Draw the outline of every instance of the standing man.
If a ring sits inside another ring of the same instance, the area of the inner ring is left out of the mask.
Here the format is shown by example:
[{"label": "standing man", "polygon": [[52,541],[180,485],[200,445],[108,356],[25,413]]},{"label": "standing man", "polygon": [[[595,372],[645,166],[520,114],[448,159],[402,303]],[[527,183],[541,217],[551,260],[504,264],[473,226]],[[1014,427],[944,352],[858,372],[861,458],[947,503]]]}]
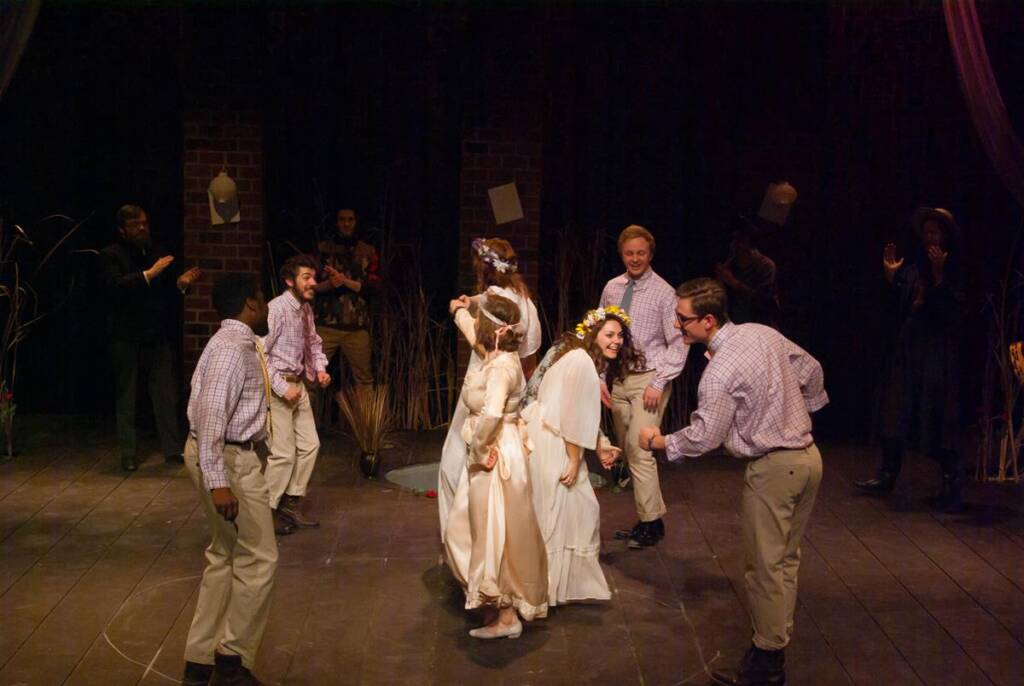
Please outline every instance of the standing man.
[{"label": "standing man", "polygon": [[282,534],[290,533],[293,527],[314,528],[320,526],[318,522],[304,515],[299,508],[300,499],[305,496],[320,446],[306,383],[329,386],[330,378],[326,371],[327,359],[322,350],[322,341],[316,330],[311,302],[315,299],[316,277],[316,262],[309,254],[290,257],[281,267],[280,277],[287,290],[269,303],[269,332],[265,340],[272,392],[271,401],[272,432],[265,474],[270,494],[270,505],[274,511],[275,529]]},{"label": "standing man", "polygon": [[323,351],[329,361],[340,348],[349,365],[357,389],[366,390],[373,385],[371,346],[369,330],[371,318],[369,301],[381,287],[377,252],[373,246],[359,239],[357,232],[357,215],[352,208],[342,208],[336,214],[336,232],[331,238],[320,242],[318,247],[323,267],[321,281],[317,286],[317,292],[323,296],[317,302],[317,331],[323,342]]},{"label": "standing man", "polygon": [[208,683],[258,684],[251,673],[268,617],[278,555],[266,485],[253,444],[266,437],[269,379],[256,335],[266,328],[267,306],[255,275],[231,273],[223,275],[213,287],[213,302],[223,321],[200,357],[192,379],[188,415],[191,431],[185,447],[185,465],[197,489],[213,536],[206,551],[207,565],[202,577],[196,609],[186,643],[183,685],[202,686]]},{"label": "standing man", "polygon": [[672,287],[652,270],[650,265],[655,249],[654,236],[642,226],[631,225],[622,230],[617,247],[627,272],[608,281],[601,295],[601,306],[616,305],[628,313],[632,320],[631,330],[634,344],[646,359],[645,370],[628,375],[622,383],[614,385],[610,391],[602,385],[602,400],[612,411],[617,444],[625,447],[625,459],[630,471],[639,522],[630,530],[616,531],[616,538],[628,539],[630,548],[638,549],[655,545],[664,535],[663,516],[666,510],[660,487],[656,461],[652,453],[638,443],[640,427],[659,425],[671,393],[670,383],[682,372],[689,349],[674,326],[676,298]]},{"label": "standing man", "polygon": [[736,323],[759,323],[779,329],[780,309],[777,282],[777,272],[775,262],[758,250],[757,242],[757,228],[749,219],[741,218],[741,223],[730,233],[729,257],[726,261],[715,265],[716,276],[727,288],[730,311],[730,320]]},{"label": "standing man", "polygon": [[775,330],[759,324],[732,325],[727,316],[727,295],[721,282],[702,277],[682,284],[677,291],[676,321],[686,343],[704,343],[711,358],[699,384],[698,408],[693,412],[689,426],[666,437],[655,424],[640,430],[640,443],[649,449],[666,450],[669,460],[700,456],[723,444],[734,457],[747,459],[741,509],[746,585],[753,626],[752,643],[736,672],[713,672],[718,683],[741,686],[785,684],[784,651],[792,635],[801,542],[822,476],[821,456],[814,443],[810,415],[828,403],[821,367],[817,360]]},{"label": "standing man", "polygon": [[105,287],[108,306],[106,329],[115,380],[115,402],[117,430],[123,470],[137,470],[135,414],[139,373],[146,379],[162,450],[167,460],[181,462],[181,431],[178,414],[178,386],[172,371],[172,354],[167,325],[172,303],[180,309],[180,298],[200,275],[199,268],[193,267],[175,278],[172,264],[175,257],[153,246],[147,213],[137,205],[124,205],[115,215],[120,238],[101,252],[102,281]]}]

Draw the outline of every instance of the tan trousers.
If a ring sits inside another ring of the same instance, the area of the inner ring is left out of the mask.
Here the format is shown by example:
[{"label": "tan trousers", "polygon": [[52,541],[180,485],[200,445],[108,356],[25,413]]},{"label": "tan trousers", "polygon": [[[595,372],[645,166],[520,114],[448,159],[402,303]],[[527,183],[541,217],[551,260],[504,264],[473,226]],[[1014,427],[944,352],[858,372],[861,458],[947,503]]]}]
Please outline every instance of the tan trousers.
[{"label": "tan trousers", "polygon": [[640,521],[647,522],[659,519],[667,512],[661,492],[656,460],[651,451],[642,449],[639,444],[639,430],[646,426],[660,426],[664,411],[671,394],[671,387],[666,385],[656,411],[651,413],[643,407],[643,393],[655,375],[655,371],[629,375],[623,381],[615,384],[611,390],[613,423],[618,447],[622,447],[631,477],[636,507]]},{"label": "tan trousers", "polygon": [[304,496],[317,459],[320,444],[308,393],[303,382],[290,382],[291,387],[298,387],[301,392],[299,400],[293,404],[287,403],[275,394],[271,392],[271,419],[273,430],[269,443],[270,453],[267,459],[265,474],[269,495],[270,507],[276,509],[283,494]]},{"label": "tan trousers", "polygon": [[746,468],[742,500],[742,527],[745,558],[745,579],[754,633],[753,644],[762,650],[777,650],[785,648],[791,638],[796,601],[801,539],[811,514],[822,476],[822,461],[817,447],[813,444],[805,449],[776,451],[750,462]]},{"label": "tan trousers", "polygon": [[187,470],[197,488],[212,535],[211,543],[206,550],[207,565],[202,577],[196,609],[186,642],[185,660],[202,664],[214,664],[214,651],[239,655],[247,668],[253,668],[269,614],[271,597],[278,557],[278,552],[270,509],[267,504],[267,489],[256,453],[226,444],[223,455],[231,490],[239,502],[238,517],[229,523],[215,510],[211,494],[204,484],[199,464],[197,443],[191,436],[186,443],[184,457]]},{"label": "tan trousers", "polygon": [[360,386],[373,385],[370,338],[368,330],[342,330],[321,326],[316,329],[322,340],[323,352],[328,360],[332,359],[336,351],[340,349],[351,369],[355,385]]}]

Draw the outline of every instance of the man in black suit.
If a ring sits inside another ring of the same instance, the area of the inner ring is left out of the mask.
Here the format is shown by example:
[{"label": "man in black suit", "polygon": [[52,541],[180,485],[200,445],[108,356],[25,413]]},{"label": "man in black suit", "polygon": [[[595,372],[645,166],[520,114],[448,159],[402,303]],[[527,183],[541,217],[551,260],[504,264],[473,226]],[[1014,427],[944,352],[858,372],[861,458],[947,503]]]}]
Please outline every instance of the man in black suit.
[{"label": "man in black suit", "polygon": [[200,274],[196,266],[174,278],[171,267],[174,257],[163,253],[152,245],[147,214],[140,206],[125,205],[116,214],[120,239],[102,250],[102,268],[108,308],[107,335],[115,376],[117,430],[123,469],[133,471],[137,468],[136,455],[135,407],[139,374],[146,378],[162,449],[167,461],[181,461],[183,440],[177,413],[178,389],[172,373],[172,354],[168,330],[168,305],[184,294]]}]

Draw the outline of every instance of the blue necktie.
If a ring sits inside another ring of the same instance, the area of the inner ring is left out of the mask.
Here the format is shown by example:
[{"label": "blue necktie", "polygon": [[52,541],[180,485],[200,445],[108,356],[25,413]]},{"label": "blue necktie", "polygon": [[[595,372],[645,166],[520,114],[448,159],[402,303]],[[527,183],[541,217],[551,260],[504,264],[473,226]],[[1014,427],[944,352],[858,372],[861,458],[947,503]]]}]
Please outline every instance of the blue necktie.
[{"label": "blue necktie", "polygon": [[630,308],[636,281],[632,279],[628,279],[628,284],[625,290],[621,301],[619,307],[628,314]]}]

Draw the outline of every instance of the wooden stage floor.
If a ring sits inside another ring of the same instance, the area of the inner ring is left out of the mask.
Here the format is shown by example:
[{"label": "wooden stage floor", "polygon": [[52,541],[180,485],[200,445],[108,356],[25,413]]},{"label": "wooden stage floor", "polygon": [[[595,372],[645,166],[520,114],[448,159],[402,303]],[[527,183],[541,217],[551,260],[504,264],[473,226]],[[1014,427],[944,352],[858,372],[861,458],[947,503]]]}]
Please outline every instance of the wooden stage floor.
[{"label": "wooden stage floor", "polygon": [[[614,594],[608,603],[559,608],[516,641],[478,642],[465,635],[474,620],[461,609],[460,592],[440,561],[435,500],[358,476],[351,445],[340,435],[327,435],[307,506],[324,526],[283,538],[273,609],[255,673],[271,684],[707,684],[706,669],[738,661],[750,638],[744,607],[738,511],[742,463],[720,455],[663,467],[663,488],[669,507],[666,538],[657,548],[633,552],[610,536],[615,528],[633,523],[632,493],[599,490],[604,546],[602,562]],[[169,684],[177,681],[207,539],[204,520],[185,470],[153,456],[131,477],[121,473],[111,427],[81,420],[21,418],[35,425],[21,445],[22,455],[0,467],[0,684]],[[1024,510],[1021,486],[970,483],[966,497],[972,508],[963,516],[932,515],[923,502],[937,480],[936,468],[923,459],[912,459],[896,494],[882,501],[857,495],[851,483],[874,466],[874,452],[848,446],[822,444],[826,475],[803,549],[796,633],[786,658],[790,685],[849,684],[1024,684]],[[436,460],[443,433],[401,435],[387,466]]]}]

